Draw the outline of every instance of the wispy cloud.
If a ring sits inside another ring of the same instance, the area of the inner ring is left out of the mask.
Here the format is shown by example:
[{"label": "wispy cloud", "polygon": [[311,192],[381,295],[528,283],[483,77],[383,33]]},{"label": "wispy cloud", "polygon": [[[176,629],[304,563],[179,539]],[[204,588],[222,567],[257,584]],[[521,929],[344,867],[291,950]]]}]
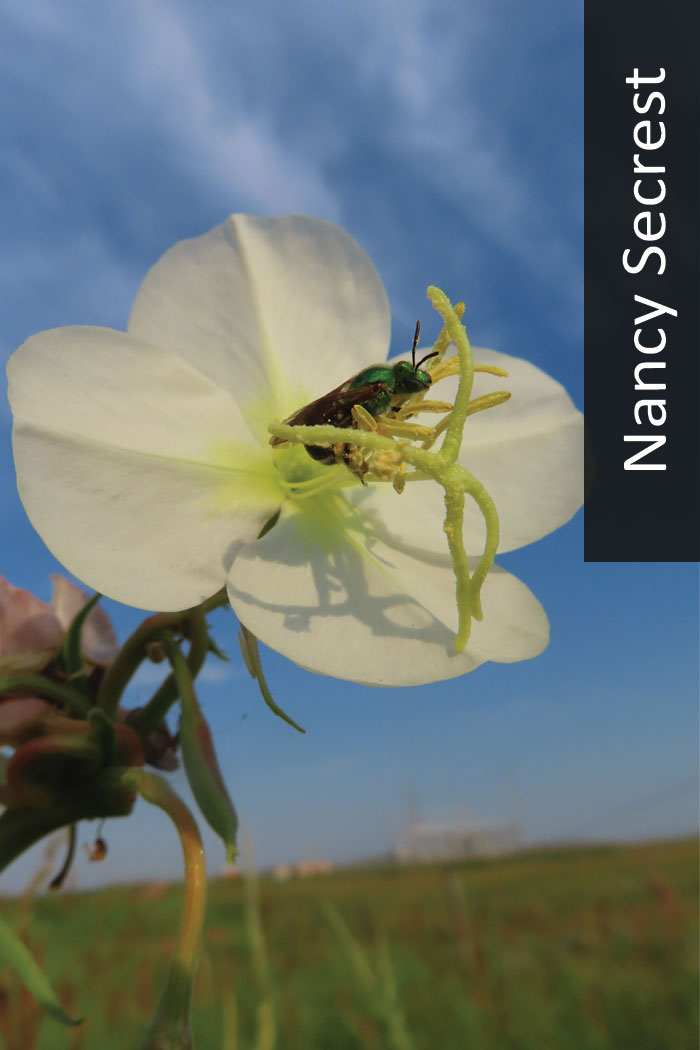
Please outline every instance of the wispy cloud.
[{"label": "wispy cloud", "polygon": [[278,135],[264,98],[253,108],[236,91],[220,94],[205,47],[176,7],[156,1],[145,5],[129,0],[117,9],[77,3],[62,7],[59,19],[55,7],[45,3],[11,8],[4,33],[0,104],[5,131],[0,180],[5,203],[0,301],[6,353],[33,329],[67,323],[100,323],[124,326],[133,296],[148,266],[173,240],[201,232],[233,210],[257,212],[305,211],[338,220],[341,210],[317,160],[300,144]]},{"label": "wispy cloud", "polygon": [[[581,318],[580,202],[569,170],[576,167],[579,145],[569,126],[572,108],[559,106],[550,87],[571,82],[557,67],[576,53],[565,35],[577,29],[579,13],[542,0],[538,19],[516,3],[456,5],[449,0],[364,0],[340,8],[310,0],[290,8],[279,0],[243,8],[214,0],[204,11],[176,0],[126,0],[117,7],[78,0],[58,6],[50,0],[10,1],[1,45],[0,114],[5,130],[0,172],[3,201],[3,259],[0,263],[0,357],[4,358],[34,330],[80,323],[125,327],[132,300],[147,269],[170,243],[212,227],[233,209],[264,213],[304,211],[342,222],[369,249],[388,287],[400,339],[408,341],[417,315],[427,321],[423,296],[429,280],[478,305],[481,340],[518,352],[527,311],[535,303],[542,346],[551,344],[550,332],[571,337]],[[9,425],[9,409],[0,399],[0,424]]]},{"label": "wispy cloud", "polygon": [[294,148],[294,141],[283,141],[275,131],[267,107],[242,105],[243,100],[239,91],[223,97],[215,91],[215,82],[206,51],[202,45],[197,46],[194,29],[177,9],[156,0],[147,5],[131,3],[131,13],[138,42],[131,77],[135,94],[148,100],[160,125],[182,149],[181,160],[195,177],[213,185],[221,192],[243,200],[249,211],[310,211],[328,218],[339,218],[339,205],[324,179],[319,165],[303,150]]}]

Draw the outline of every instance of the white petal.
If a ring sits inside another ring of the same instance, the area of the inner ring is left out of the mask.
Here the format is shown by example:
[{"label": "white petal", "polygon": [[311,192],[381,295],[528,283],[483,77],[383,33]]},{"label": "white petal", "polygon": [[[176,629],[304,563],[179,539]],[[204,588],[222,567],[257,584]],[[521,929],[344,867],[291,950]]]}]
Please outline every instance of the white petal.
[{"label": "white petal", "polygon": [[[399,546],[419,559],[426,550],[433,555],[443,555],[445,564],[451,565],[443,524],[445,516],[444,490],[433,480],[408,483],[401,494],[397,494],[390,484],[375,481],[369,474],[367,485],[349,489],[346,493],[347,499],[371,520],[378,535],[393,546]],[[480,546],[467,547],[468,555],[480,554],[483,547],[483,539]]]},{"label": "white petal", "polygon": [[272,403],[278,419],[329,391],[366,365],[386,359],[390,335],[390,312],[382,282],[368,256],[343,229],[331,223],[304,216],[268,218],[235,215],[205,235],[175,245],[157,262],[144,280],[132,310],[129,333],[175,351],[235,396],[247,417],[256,414],[256,402],[261,398]]},{"label": "white petal", "polygon": [[[538,540],[568,521],[583,503],[583,417],[560,384],[530,362],[491,350],[474,348],[474,362],[508,369],[509,377],[503,379],[479,372],[475,376],[472,398],[498,390],[509,390],[513,396],[505,404],[477,413],[467,419],[459,462],[484,485],[496,504],[500,525],[499,551],[506,552]],[[443,491],[436,485],[419,482],[407,485],[403,494],[392,502],[385,499],[385,485],[369,485],[366,490],[353,491],[353,501],[380,514],[388,532],[405,543],[438,552],[445,550],[445,540],[441,528],[444,517]],[[469,555],[482,551],[485,538],[483,519],[473,500],[466,499],[464,539]],[[436,385],[430,396],[436,400],[454,401],[458,379],[452,376]],[[417,416],[415,421],[430,425],[441,417]]]},{"label": "white petal", "polygon": [[10,399],[15,417],[13,440],[20,495],[32,523],[57,558],[77,577],[111,598],[146,609],[173,610],[200,602],[224,584],[227,547],[233,542],[253,538],[281,500],[267,474],[270,453],[253,444],[233,398],[176,355],[109,329],[65,328],[34,336],[17,351],[9,363]]},{"label": "white petal", "polygon": [[489,576],[483,589],[484,621],[474,624],[466,652],[454,653],[457,618],[454,575],[440,558],[421,561],[382,542],[370,530],[348,534],[330,550],[326,544],[327,533],[302,512],[283,517],[261,541],[240,547],[232,562],[228,583],[230,601],[239,618],[260,640],[308,670],[369,685],[396,686],[424,684],[465,674],[486,660],[509,662],[536,656],[548,643],[548,623],[543,608],[525,585],[506,572],[497,569]]}]

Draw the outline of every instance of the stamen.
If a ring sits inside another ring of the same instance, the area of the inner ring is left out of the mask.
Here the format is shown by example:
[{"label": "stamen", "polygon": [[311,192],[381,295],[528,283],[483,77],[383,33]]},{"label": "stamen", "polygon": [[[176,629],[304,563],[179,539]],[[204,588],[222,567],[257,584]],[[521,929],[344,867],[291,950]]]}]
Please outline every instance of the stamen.
[{"label": "stamen", "polygon": [[470,416],[478,412],[504,403],[510,399],[511,395],[510,391],[499,391],[487,394],[471,400],[466,414]]},{"label": "stamen", "polygon": [[508,371],[497,366],[483,365],[474,364],[474,372],[487,373],[498,377],[505,378],[509,375]]},{"label": "stamen", "polygon": [[399,419],[405,418],[418,412],[441,413],[450,412],[453,406],[451,402],[444,401],[440,402],[436,401],[423,401],[418,406],[410,405],[403,406],[395,413],[395,417]]},{"label": "stamen", "polygon": [[374,416],[361,405],[354,405],[352,408],[352,415],[356,422],[364,429],[373,432],[377,430],[377,424]]},{"label": "stamen", "polygon": [[291,499],[298,500],[312,498],[323,492],[327,492],[345,485],[344,472],[330,470],[303,480],[294,480],[286,478],[283,471],[278,470],[277,482],[280,487]]},{"label": "stamen", "polygon": [[[435,374],[441,363],[442,359],[452,340],[445,324],[434,344],[434,350],[438,353],[432,364],[425,369],[430,372],[435,381]],[[458,302],[453,308],[458,319],[461,320],[465,310],[465,302]]]}]

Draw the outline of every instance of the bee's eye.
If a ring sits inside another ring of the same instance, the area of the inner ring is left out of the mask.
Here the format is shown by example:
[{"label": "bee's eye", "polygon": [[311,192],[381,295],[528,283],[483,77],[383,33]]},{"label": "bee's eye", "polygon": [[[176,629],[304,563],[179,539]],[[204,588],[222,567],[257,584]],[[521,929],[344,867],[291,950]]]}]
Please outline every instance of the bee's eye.
[{"label": "bee's eye", "polygon": [[415,376],[406,379],[405,384],[408,389],[408,392],[419,392],[425,389],[427,384],[421,379]]}]

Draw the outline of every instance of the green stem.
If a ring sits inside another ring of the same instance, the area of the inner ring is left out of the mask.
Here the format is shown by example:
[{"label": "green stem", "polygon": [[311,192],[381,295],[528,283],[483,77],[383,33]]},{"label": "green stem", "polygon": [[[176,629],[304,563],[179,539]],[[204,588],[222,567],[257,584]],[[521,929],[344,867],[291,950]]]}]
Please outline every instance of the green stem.
[{"label": "green stem", "polygon": [[183,919],[174,958],[185,970],[192,971],[196,964],[200,937],[204,916],[206,896],[206,875],[204,851],[199,830],[190,810],[163,778],[153,773],[131,768],[123,776],[125,783],[130,783],[146,801],[162,809],[170,818],[175,825],[180,839],[185,866],[185,905]]},{"label": "green stem", "polygon": [[180,627],[187,613],[181,611],[174,613],[161,613],[150,616],[138,627],[126,641],[105,674],[98,693],[97,704],[110,718],[115,719],[120,699],[129,682],[140,665],[147,657],[147,643],[161,640],[164,631]]},{"label": "green stem", "polygon": [[73,862],[77,841],[77,825],[74,823],[68,826],[68,838],[66,855],[59,871],[54,877],[49,885],[50,891],[56,891],[61,888],[69,872]]},{"label": "green stem", "polygon": [[161,777],[143,771],[129,770],[128,779],[146,801],[161,808],[175,824],[180,838],[185,864],[185,901],[182,924],[164,988],[155,1015],[142,1044],[142,1050],[190,1050],[192,1043],[189,1020],[193,981],[196,971],[206,898],[206,874],[202,841],[196,824],[188,808]]},{"label": "green stem", "polygon": [[[175,675],[171,673],[156,691],[146,705],[129,720],[130,725],[143,739],[159,725],[178,696],[178,687]],[[208,651],[208,634],[205,616],[205,603],[188,611],[189,635],[190,645],[186,660],[191,678],[195,679],[204,664]]]},{"label": "green stem", "polygon": [[219,591],[201,603],[197,608],[205,615],[214,610],[220,607],[225,607],[229,605],[228,593],[226,587],[222,587]]},{"label": "green stem", "polygon": [[0,696],[8,693],[19,692],[39,697],[58,701],[76,714],[86,716],[90,708],[90,703],[85,696],[71,686],[57,683],[39,674],[20,674],[0,675]]}]

